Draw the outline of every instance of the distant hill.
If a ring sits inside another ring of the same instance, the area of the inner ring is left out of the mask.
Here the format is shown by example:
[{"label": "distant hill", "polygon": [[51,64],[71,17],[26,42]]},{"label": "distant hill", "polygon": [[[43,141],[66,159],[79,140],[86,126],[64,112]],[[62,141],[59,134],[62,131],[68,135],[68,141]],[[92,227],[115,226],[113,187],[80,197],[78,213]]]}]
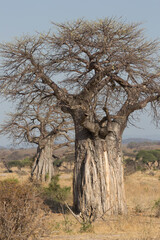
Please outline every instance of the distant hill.
[{"label": "distant hill", "polygon": [[2,159],[5,159],[5,161],[17,160],[21,160],[25,158],[29,158],[34,156],[36,152],[36,149],[35,148],[29,149],[13,149],[9,148],[11,149],[3,148],[5,149],[0,149],[0,163]]},{"label": "distant hill", "polygon": [[0,146],[0,149],[7,149],[3,146]]},{"label": "distant hill", "polygon": [[129,139],[124,139],[122,140],[122,144],[127,144],[132,142],[137,143],[141,143],[145,142],[148,143],[146,142],[150,143],[148,142],[156,143],[160,143],[160,140],[156,140],[143,138],[127,138]]}]

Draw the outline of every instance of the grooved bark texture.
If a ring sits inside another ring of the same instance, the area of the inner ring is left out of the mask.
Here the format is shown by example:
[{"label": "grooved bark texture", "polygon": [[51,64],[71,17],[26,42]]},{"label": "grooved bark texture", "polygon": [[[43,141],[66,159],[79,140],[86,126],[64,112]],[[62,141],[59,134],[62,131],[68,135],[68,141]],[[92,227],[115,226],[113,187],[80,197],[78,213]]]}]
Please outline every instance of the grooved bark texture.
[{"label": "grooved bark texture", "polygon": [[44,147],[40,148],[37,149],[37,153],[35,159],[32,169],[32,174],[31,172],[32,178],[35,178],[40,181],[45,182],[45,181],[50,182],[52,177],[53,177],[54,173],[53,161],[52,154],[52,150],[53,142],[49,141],[45,145]]},{"label": "grooved bark texture", "polygon": [[82,212],[86,216],[101,216],[106,213],[109,214],[122,214],[126,213],[126,208],[124,188],[123,173],[122,157],[121,146],[121,136],[116,133],[111,132],[107,135],[106,139],[94,138],[84,129],[81,127],[79,127],[76,136],[76,159],[74,171],[74,180],[73,184],[74,194],[74,204],[76,212]]}]

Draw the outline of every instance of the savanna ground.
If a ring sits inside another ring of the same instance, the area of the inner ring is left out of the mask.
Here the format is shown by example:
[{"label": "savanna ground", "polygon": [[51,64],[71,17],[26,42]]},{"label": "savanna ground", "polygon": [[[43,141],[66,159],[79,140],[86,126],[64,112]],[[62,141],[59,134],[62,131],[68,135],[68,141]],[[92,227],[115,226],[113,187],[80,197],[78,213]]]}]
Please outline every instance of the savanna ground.
[{"label": "savanna ground", "polygon": [[[85,240],[89,239],[98,240],[120,240],[118,239],[127,240],[149,240],[153,239],[160,240],[160,217],[156,216],[158,210],[154,207],[156,202],[160,197],[160,170],[151,171],[150,169],[144,172],[138,171],[125,175],[125,183],[126,195],[128,210],[128,215],[124,216],[103,216],[90,225],[79,223],[70,212],[63,207],[57,213],[51,209],[45,217],[44,222],[46,230],[40,240],[72,240],[78,240],[82,239]],[[8,173],[2,162],[0,162],[0,180],[9,179],[17,179],[21,182],[25,183],[29,180],[30,172],[30,168],[26,167],[22,169],[12,168],[12,172]],[[69,163],[63,163],[58,171],[60,177],[59,183],[61,187],[71,187],[71,191],[72,193],[72,170],[73,166]],[[23,153],[32,155],[35,150],[16,150],[19,154],[23,152]],[[66,202],[71,206],[72,204],[72,197],[71,193]],[[8,150],[0,150],[0,157],[5,156],[4,151]],[[127,150],[131,153],[135,152],[135,148],[131,150]],[[61,150],[58,154],[62,155]],[[14,155],[12,151],[9,153]]]}]

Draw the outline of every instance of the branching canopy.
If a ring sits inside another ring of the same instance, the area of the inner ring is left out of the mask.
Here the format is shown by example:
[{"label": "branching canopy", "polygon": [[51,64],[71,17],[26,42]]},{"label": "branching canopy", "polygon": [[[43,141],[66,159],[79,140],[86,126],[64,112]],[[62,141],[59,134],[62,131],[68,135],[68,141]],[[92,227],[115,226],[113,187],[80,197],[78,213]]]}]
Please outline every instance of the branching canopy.
[{"label": "branching canopy", "polygon": [[0,134],[7,135],[15,141],[22,142],[36,143],[39,147],[39,148],[43,148],[47,143],[49,139],[54,142],[55,139],[61,138],[61,144],[57,144],[54,148],[60,147],[61,146],[66,145],[73,141],[70,136],[73,129],[72,122],[67,115],[61,112],[55,104],[50,104],[44,100],[43,103],[35,102],[29,105],[24,106],[18,109],[16,113],[10,113],[8,119],[5,123],[1,125]]},{"label": "branching canopy", "polygon": [[103,133],[104,138],[108,131],[103,131],[103,125],[110,121],[119,121],[124,120],[123,124],[127,121],[130,114],[137,110],[143,109],[150,102],[156,116],[159,107],[160,91],[160,73],[159,42],[155,40],[153,41],[147,41],[144,36],[144,33],[139,24],[127,24],[119,20],[106,18],[95,22],[91,21],[79,20],[70,23],[56,24],[52,25],[58,29],[43,35],[39,35],[31,37],[27,36],[12,43],[4,44],[0,44],[0,51],[4,60],[1,66],[2,75],[0,78],[0,86],[3,94],[16,99],[34,99],[43,93],[46,97],[56,96],[63,111],[70,112],[73,116],[76,111],[81,111],[83,118],[82,125],[95,134]]}]

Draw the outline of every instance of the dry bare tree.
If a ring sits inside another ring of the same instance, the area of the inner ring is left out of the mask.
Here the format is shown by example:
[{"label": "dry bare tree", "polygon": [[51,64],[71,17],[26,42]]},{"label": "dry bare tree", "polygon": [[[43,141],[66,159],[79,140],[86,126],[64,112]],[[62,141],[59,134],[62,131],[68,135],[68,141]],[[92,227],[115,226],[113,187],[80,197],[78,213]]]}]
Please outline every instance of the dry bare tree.
[{"label": "dry bare tree", "polygon": [[[37,145],[37,151],[35,156],[31,174],[32,178],[36,178],[38,180],[50,182],[55,173],[53,163],[53,152],[57,149],[68,145],[73,141],[69,135],[73,129],[73,126],[71,126],[71,120],[57,108],[56,104],[47,105],[49,103],[36,102],[32,103],[32,104],[20,107],[16,113],[12,113],[8,114],[9,118],[5,123],[1,125],[0,134],[8,135],[8,137],[13,139],[14,143],[17,142],[19,143],[26,142],[32,143]],[[55,144],[55,141],[60,137],[62,142]]]},{"label": "dry bare tree", "polygon": [[123,131],[127,125],[129,116],[134,112],[142,109],[150,103],[156,117],[160,96],[159,49],[159,42],[155,40],[151,41],[146,40],[143,31],[138,23],[132,23],[128,24],[120,20],[106,18],[102,20],[94,21],[77,20],[69,23],[53,24],[54,31],[44,35],[28,36],[19,39],[12,43],[1,44],[0,49],[3,60],[1,67],[2,74],[0,84],[1,92],[15,99],[23,99],[28,96],[32,99],[44,91],[48,97],[55,96],[59,102],[62,110],[72,116],[75,127],[75,160],[73,188],[74,194],[74,206],[76,211],[83,212],[87,217],[96,216],[100,216],[106,212],[112,214],[126,213],[126,205],[124,187],[121,143]]}]

